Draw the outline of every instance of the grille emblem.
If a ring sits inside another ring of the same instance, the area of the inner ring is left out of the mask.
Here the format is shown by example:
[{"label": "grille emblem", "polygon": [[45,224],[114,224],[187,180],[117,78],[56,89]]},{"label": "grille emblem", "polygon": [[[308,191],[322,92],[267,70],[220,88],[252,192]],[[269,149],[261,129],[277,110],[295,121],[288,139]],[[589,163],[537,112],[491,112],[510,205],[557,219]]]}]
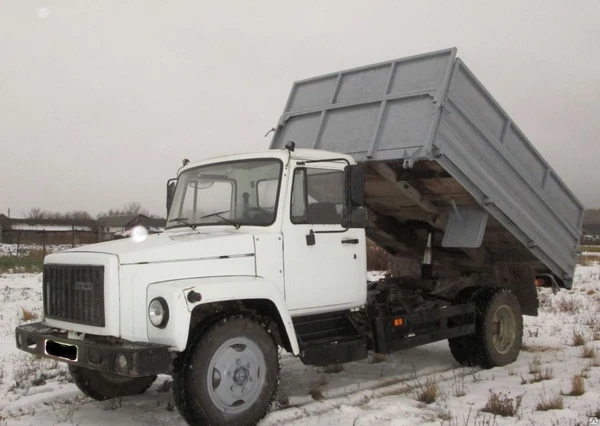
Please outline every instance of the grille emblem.
[{"label": "grille emblem", "polygon": [[93,289],[93,284],[89,282],[75,282],[74,287],[75,290],[90,291],[94,290]]}]

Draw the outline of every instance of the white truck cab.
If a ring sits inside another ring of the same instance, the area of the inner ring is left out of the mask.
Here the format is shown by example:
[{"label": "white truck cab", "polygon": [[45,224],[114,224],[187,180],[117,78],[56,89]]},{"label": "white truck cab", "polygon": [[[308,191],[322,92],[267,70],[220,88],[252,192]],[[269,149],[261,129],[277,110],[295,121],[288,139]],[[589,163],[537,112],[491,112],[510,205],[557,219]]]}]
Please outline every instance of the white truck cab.
[{"label": "white truck cab", "polygon": [[[363,307],[366,302],[366,213],[360,204],[361,182],[355,183],[354,200],[350,180],[362,177],[351,156],[316,150],[294,150],[293,145],[287,149],[228,156],[186,165],[179,171],[176,188],[168,200],[169,212],[164,233],[95,244],[48,255],[44,263],[44,290],[45,322],[23,326],[17,330],[17,344],[21,349],[66,361],[77,384],[88,395],[100,399],[143,391],[150,385],[157,373],[177,372],[175,357],[188,353],[201,333],[197,328],[224,321],[248,321],[243,312],[251,312],[250,320],[261,322],[261,330],[294,355],[302,355],[293,318],[318,318],[322,314],[345,312]],[[259,348],[247,349],[247,367],[237,373],[250,377],[269,368]],[[235,400],[230,390],[226,396],[213,395],[224,408],[227,402],[245,401],[241,387]],[[226,355],[223,373],[240,360]],[[131,383],[124,387],[115,376],[131,377]],[[232,408],[227,407],[218,413],[225,414]],[[228,347],[240,347],[230,341]]]}]

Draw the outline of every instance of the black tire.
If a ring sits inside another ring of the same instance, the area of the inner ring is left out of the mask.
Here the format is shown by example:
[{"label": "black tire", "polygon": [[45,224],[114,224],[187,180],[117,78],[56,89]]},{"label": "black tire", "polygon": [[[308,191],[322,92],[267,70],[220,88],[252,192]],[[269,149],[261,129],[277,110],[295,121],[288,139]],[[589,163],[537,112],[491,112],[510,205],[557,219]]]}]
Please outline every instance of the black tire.
[{"label": "black tire", "polygon": [[480,360],[479,353],[477,346],[477,339],[472,336],[461,336],[461,337],[450,339],[448,341],[451,353],[456,361],[463,366],[470,367],[477,366]]},{"label": "black tire", "polygon": [[86,395],[94,399],[101,401],[117,397],[122,397],[144,393],[155,381],[157,376],[153,376],[134,378],[111,374],[97,371],[77,366],[69,365],[69,371],[77,387]]},{"label": "black tire", "polygon": [[[469,335],[448,339],[449,346],[451,353],[456,361],[463,366],[471,367],[479,365],[480,361],[480,354],[479,341],[474,333],[473,335]],[[471,287],[462,290],[456,295],[454,305],[460,304],[475,300],[483,294],[490,290],[479,287]]]},{"label": "black tire", "polygon": [[191,339],[187,349],[176,359],[173,377],[173,392],[176,405],[180,413],[190,425],[234,425],[239,426],[254,425],[264,417],[272,404],[277,390],[280,369],[278,348],[269,332],[260,324],[251,318],[239,316],[234,316],[219,320],[207,328],[198,331]]},{"label": "black tire", "polygon": [[483,368],[490,368],[507,365],[515,361],[519,354],[522,345],[523,329],[523,319],[519,303],[510,290],[500,287],[486,297],[478,297],[477,304],[476,335],[478,343],[479,363]]}]

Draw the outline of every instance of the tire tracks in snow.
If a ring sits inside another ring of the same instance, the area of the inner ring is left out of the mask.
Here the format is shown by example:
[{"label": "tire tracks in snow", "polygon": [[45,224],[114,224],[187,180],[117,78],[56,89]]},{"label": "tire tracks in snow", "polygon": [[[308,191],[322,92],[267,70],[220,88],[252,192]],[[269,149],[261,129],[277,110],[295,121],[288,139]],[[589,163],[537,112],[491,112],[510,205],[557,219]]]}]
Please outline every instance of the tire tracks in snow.
[{"label": "tire tracks in snow", "polygon": [[410,374],[403,374],[373,381],[361,386],[359,390],[344,392],[342,388],[336,388],[325,391],[324,394],[333,397],[296,404],[289,407],[283,407],[270,412],[259,424],[263,426],[273,426],[293,422],[315,416],[320,416],[339,409],[343,406],[354,407],[359,407],[373,400],[388,396],[406,394],[423,386],[423,380],[429,376],[435,376],[437,383],[447,383],[460,377],[473,376],[483,369],[472,367],[451,367],[443,369],[421,369]]}]

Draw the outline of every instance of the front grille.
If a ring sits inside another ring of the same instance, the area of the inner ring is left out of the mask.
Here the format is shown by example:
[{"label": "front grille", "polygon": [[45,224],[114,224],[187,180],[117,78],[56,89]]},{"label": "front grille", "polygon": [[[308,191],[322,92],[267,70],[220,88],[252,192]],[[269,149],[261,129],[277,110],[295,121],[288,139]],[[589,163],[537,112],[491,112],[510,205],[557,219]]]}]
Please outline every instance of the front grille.
[{"label": "front grille", "polygon": [[43,277],[44,311],[47,318],[56,319],[74,323],[103,327],[105,326],[104,298],[104,266],[76,265],[64,265],[50,264],[44,266]]}]

